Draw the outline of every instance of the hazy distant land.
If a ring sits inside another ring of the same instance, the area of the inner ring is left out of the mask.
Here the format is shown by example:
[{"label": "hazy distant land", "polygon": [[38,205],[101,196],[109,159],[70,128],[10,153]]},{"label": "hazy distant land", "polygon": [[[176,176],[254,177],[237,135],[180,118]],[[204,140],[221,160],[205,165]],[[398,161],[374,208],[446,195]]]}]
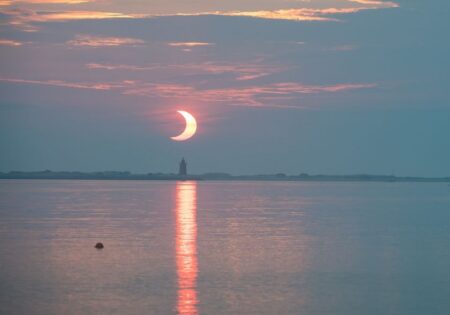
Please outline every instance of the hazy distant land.
[{"label": "hazy distant land", "polygon": [[46,171],[27,172],[17,171],[13,171],[5,173],[0,172],[0,179],[33,179],[88,180],[236,180],[259,181],[339,181],[348,182],[353,181],[376,182],[450,182],[450,177],[399,177],[392,175],[374,175],[366,174],[344,175],[311,175],[304,173],[297,175],[287,175],[283,173],[274,174],[252,175],[232,175],[225,173],[207,173],[199,175],[192,175],[182,176],[175,174],[154,173],[140,174],[135,174],[130,172],[124,171],[80,172],[72,171],[56,171],[44,170]]}]

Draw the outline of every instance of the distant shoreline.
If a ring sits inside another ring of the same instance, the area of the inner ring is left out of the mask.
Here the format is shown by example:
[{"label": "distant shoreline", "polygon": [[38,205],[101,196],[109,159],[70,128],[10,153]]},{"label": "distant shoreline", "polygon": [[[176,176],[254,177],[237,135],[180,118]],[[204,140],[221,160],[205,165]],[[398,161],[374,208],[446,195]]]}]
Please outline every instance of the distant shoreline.
[{"label": "distant shoreline", "polygon": [[190,175],[182,176],[174,174],[153,173],[143,174],[135,174],[128,172],[104,171],[106,172],[57,172],[46,170],[47,171],[27,172],[14,171],[6,173],[0,173],[0,179],[35,179],[58,180],[163,180],[204,180],[208,181],[217,180],[227,180],[231,181],[235,180],[244,181],[288,181],[321,182],[327,181],[338,182],[435,182],[450,183],[450,177],[441,177],[437,178],[431,177],[399,177],[392,175],[371,175],[367,174],[345,175],[311,175],[304,173],[297,175],[288,175],[281,173],[277,174],[259,175],[232,175],[224,173],[208,173],[200,175]]}]

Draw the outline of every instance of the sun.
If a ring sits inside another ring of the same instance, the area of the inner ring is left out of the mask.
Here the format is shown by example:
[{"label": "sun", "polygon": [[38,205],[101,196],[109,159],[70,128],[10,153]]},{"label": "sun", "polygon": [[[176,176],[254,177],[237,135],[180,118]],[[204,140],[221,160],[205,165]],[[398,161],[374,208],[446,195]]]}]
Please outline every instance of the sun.
[{"label": "sun", "polygon": [[185,129],[181,134],[177,136],[171,137],[172,140],[177,141],[185,141],[189,139],[195,135],[197,128],[197,122],[193,115],[192,115],[188,112],[179,109],[178,113],[182,115],[185,120],[186,124]]}]

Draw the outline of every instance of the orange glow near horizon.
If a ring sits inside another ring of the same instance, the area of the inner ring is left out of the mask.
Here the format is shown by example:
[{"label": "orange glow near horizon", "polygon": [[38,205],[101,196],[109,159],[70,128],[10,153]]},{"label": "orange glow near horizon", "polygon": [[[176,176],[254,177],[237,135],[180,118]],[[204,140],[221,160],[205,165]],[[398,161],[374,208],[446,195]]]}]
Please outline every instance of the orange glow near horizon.
[{"label": "orange glow near horizon", "polygon": [[176,215],[176,259],[178,283],[178,289],[177,312],[181,315],[197,315],[198,311],[197,307],[198,301],[196,287],[197,276],[198,272],[197,251],[197,229],[196,214],[197,210],[196,189],[197,182],[188,181],[186,182],[177,182],[176,187],[176,205],[175,209]]}]

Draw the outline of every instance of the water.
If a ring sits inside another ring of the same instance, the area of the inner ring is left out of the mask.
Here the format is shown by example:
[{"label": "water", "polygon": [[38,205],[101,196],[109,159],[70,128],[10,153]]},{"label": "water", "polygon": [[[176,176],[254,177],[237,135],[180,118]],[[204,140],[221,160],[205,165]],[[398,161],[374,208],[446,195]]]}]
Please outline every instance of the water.
[{"label": "water", "polygon": [[[450,314],[450,188],[445,184],[385,183],[224,182],[80,181],[24,181],[0,181],[0,314],[307,314]],[[99,240],[106,246],[102,251],[93,247]]]}]

